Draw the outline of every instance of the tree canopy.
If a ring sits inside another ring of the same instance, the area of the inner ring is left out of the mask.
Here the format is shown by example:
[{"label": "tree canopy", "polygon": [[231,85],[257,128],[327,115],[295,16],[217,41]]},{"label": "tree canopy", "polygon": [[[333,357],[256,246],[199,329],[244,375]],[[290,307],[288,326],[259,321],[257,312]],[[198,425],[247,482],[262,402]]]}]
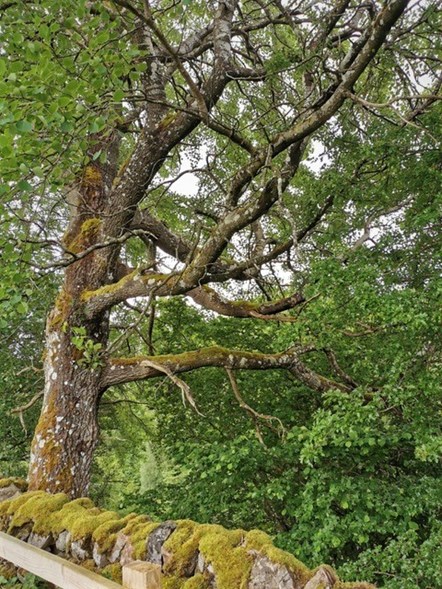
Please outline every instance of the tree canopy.
[{"label": "tree canopy", "polygon": [[[341,1],[308,2],[121,0],[98,3],[83,1],[13,0],[0,4],[0,251],[1,261],[0,308],[2,392],[0,424],[8,441],[1,459],[9,471],[13,460],[23,462],[28,446],[13,408],[32,431],[41,398],[42,408],[33,440],[29,471],[30,487],[78,496],[88,492],[101,420],[103,441],[96,454],[94,488],[111,502],[142,506],[162,517],[188,517],[230,525],[258,526],[277,536],[279,544],[315,565],[326,559],[350,576],[363,569],[367,577],[388,588],[436,586],[442,582],[435,557],[440,535],[440,349],[441,71],[441,11],[438,1]],[[128,469],[133,484],[103,488],[112,469]],[[136,470],[144,459],[146,470],[141,490]],[[43,315],[47,315],[43,350]]]}]

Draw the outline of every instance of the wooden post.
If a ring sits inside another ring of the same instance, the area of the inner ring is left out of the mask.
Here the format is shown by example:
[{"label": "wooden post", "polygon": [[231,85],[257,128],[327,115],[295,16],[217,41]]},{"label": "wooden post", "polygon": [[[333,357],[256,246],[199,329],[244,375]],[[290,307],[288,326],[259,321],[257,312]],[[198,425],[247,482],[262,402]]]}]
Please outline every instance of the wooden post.
[{"label": "wooden post", "polygon": [[139,561],[134,561],[122,567],[123,589],[161,589],[161,567],[160,565],[137,560]]}]

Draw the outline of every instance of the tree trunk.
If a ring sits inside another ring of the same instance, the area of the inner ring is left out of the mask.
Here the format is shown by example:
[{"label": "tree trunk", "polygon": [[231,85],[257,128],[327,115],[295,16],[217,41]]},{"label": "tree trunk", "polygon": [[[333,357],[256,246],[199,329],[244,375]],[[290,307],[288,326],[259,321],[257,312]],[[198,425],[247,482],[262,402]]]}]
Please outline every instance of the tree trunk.
[{"label": "tree trunk", "polygon": [[[96,314],[93,319],[86,319],[83,312],[82,294],[85,290],[96,289],[113,280],[113,261],[117,250],[113,248],[98,248],[86,256],[81,256],[66,269],[64,281],[54,306],[48,317],[46,327],[46,344],[44,365],[45,383],[43,406],[32,444],[29,472],[29,489],[53,492],[63,491],[74,498],[86,495],[88,491],[92,459],[98,440],[97,409],[101,392],[102,353],[106,349],[109,325],[108,312]],[[108,170],[94,163],[87,166],[72,196],[70,224],[64,238],[65,248],[75,255],[110,237],[105,221],[110,216],[106,214],[106,197],[110,189],[112,177]]]},{"label": "tree trunk", "polygon": [[78,351],[69,341],[69,336],[58,329],[54,331],[48,331],[45,365],[45,377],[46,381],[42,411],[33,439],[29,472],[29,490],[43,490],[53,493],[62,491],[74,498],[87,495],[93,454],[98,440],[97,407],[100,392],[99,385],[101,369],[93,370],[77,365]]},{"label": "tree trunk", "polygon": [[[62,490],[74,497],[87,495],[93,454],[98,440],[97,409],[101,392],[100,383],[102,370],[100,352],[105,349],[108,333],[108,319],[106,314],[91,321],[85,321],[81,312],[81,302],[78,295],[74,298],[74,293],[81,293],[85,286],[82,276],[87,275],[74,266],[86,264],[85,260],[77,263],[69,269],[55,306],[49,315],[46,327],[46,345],[44,365],[45,385],[42,412],[33,438],[29,474],[29,488],[55,492]],[[100,260],[96,259],[87,262],[89,272],[94,276],[94,268]]]}]

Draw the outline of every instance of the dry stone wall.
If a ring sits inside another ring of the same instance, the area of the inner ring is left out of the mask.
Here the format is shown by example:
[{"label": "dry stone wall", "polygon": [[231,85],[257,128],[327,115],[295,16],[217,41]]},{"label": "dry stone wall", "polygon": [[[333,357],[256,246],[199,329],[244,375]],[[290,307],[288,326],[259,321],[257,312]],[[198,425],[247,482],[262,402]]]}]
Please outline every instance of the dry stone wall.
[{"label": "dry stone wall", "polygon": [[121,582],[121,566],[137,559],[160,564],[163,574],[162,589],[374,589],[373,585],[362,583],[342,583],[332,568],[325,565],[313,570],[309,569],[292,555],[275,547],[269,536],[260,531],[228,530],[220,526],[198,524],[190,520],[154,522],[144,515],[131,514],[123,517],[114,512],[97,508],[90,499],[84,498],[71,501],[65,494],[52,495],[41,491],[26,492],[26,483],[18,479],[0,479],[0,530],[40,548],[61,556]]}]

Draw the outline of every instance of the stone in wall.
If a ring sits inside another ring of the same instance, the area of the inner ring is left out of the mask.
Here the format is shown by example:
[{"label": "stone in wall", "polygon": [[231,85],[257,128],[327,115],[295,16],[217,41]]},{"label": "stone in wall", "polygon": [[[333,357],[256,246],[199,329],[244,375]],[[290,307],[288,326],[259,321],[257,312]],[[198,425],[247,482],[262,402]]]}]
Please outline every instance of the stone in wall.
[{"label": "stone in wall", "polygon": [[52,547],[55,543],[54,538],[52,533],[42,535],[32,532],[27,540],[28,543],[40,549],[45,550]]},{"label": "stone in wall", "polygon": [[168,521],[159,525],[149,536],[147,543],[147,550],[146,559],[150,562],[157,564],[162,564],[164,553],[162,557],[162,549],[165,542],[175,530],[177,526],[175,522]]},{"label": "stone in wall", "polygon": [[292,575],[287,567],[273,562],[266,557],[261,555],[255,551],[253,551],[255,557],[253,566],[250,574],[249,589],[297,589],[301,585],[295,583]]},{"label": "stone in wall", "polygon": [[26,490],[26,482],[22,479],[16,478],[0,479],[0,502],[13,498],[18,497],[22,492]]}]

